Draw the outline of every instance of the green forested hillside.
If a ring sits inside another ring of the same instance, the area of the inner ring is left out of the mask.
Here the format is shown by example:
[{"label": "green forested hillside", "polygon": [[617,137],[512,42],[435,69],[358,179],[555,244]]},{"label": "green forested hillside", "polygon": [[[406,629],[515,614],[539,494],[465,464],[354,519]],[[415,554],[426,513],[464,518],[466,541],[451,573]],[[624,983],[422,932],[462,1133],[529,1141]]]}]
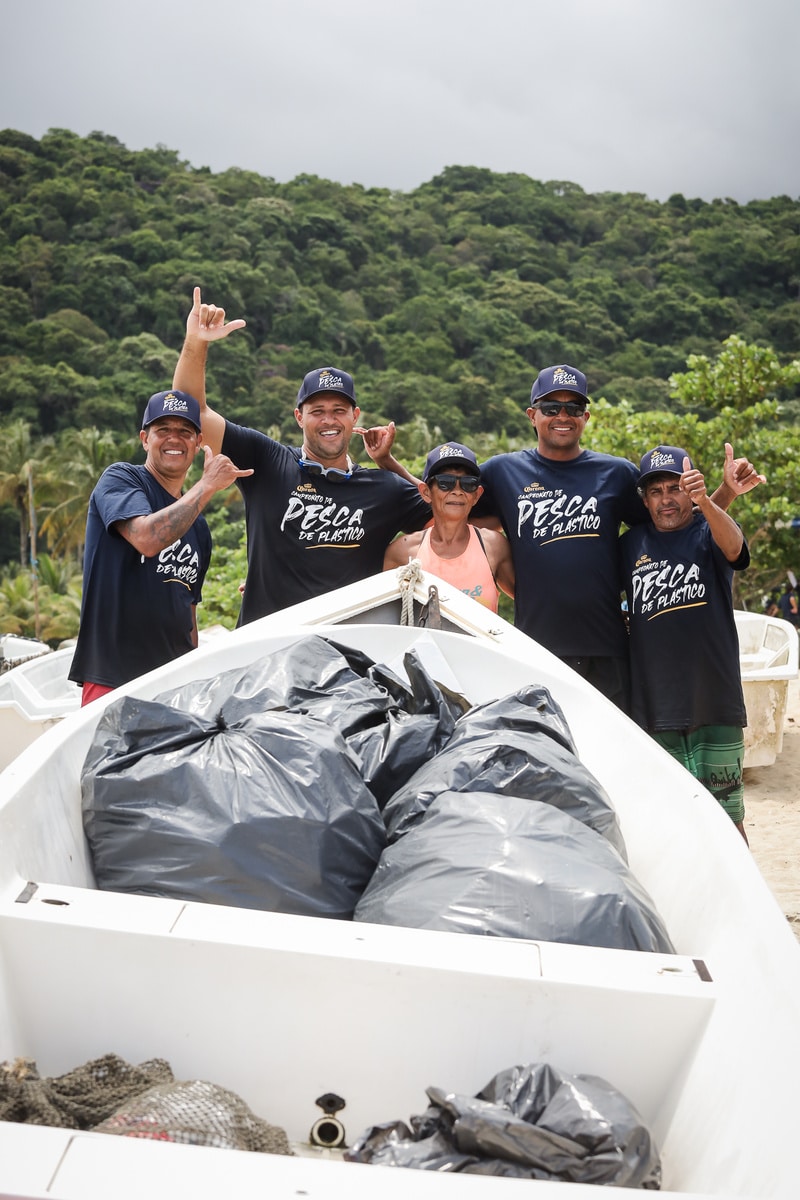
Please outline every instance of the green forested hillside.
[{"label": "green forested hillside", "polygon": [[[618,407],[619,421],[603,416],[605,449],[640,454],[637,419],[676,411],[670,379],[695,354],[714,362],[732,334],[749,347],[772,348],[770,383],[732,396],[735,412],[767,397],[775,402],[757,417],[765,429],[790,431],[798,406],[798,376],[790,364],[800,356],[800,201],[785,196],[743,205],[673,196],[662,204],[637,194],[589,194],[570,182],[548,182],[455,166],[410,193],[341,185],[310,175],[285,183],[234,169],[217,174],[192,166],[164,147],[132,153],[112,136],[53,129],[40,140],[6,129],[0,140],[0,429],[29,437],[28,460],[72,438],[73,468],[89,475],[115,453],[114,440],[134,434],[145,398],[170,383],[193,286],[249,325],[213,350],[208,392],[224,415],[293,438],[293,404],[299,380],[309,367],[332,361],[354,373],[365,421],[397,420],[401,453],[417,456],[435,433],[472,441],[483,455],[530,440],[525,408],[533,376],[541,366],[565,360],[587,371],[592,395]],[[27,517],[16,465],[5,456],[1,478],[0,563],[18,559]],[[69,498],[80,509],[77,484],[59,497],[59,470],[49,463],[49,490],[38,483],[45,549],[56,550],[56,523],[46,515]],[[694,387],[677,400],[677,410],[706,422],[732,401]],[[94,429],[113,437],[100,454]]]}]

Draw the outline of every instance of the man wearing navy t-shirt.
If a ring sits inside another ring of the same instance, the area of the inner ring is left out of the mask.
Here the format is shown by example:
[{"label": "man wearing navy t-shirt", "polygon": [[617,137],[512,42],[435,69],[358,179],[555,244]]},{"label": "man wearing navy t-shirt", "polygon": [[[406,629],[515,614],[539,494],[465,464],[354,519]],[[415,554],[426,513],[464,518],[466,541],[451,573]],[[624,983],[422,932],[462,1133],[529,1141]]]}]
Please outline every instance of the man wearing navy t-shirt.
[{"label": "man wearing navy t-shirt", "polygon": [[[515,625],[562,659],[627,713],[630,700],[628,639],[621,606],[623,585],[619,561],[619,532],[622,524],[632,525],[648,519],[637,493],[638,470],[628,459],[583,449],[580,441],[590,417],[586,375],[574,367],[564,364],[541,369],[533,385],[527,413],[537,437],[537,447],[494,457],[480,467],[485,494],[477,508],[478,517],[499,517],[510,542],[516,577]],[[725,444],[724,482],[714,497],[726,508],[734,496],[754,488],[761,479],[746,459],[734,460],[732,446]]]},{"label": "man wearing navy t-shirt", "polygon": [[707,495],[704,477],[683,449],[660,444],[641,458],[639,493],[650,520],[625,532],[620,542],[629,613],[632,684],[632,717],[715,796],[745,838],[742,770],[744,757],[743,728],[746,722],[732,594],[733,572],[747,568],[751,557],[739,525]]},{"label": "man wearing navy t-shirt", "polygon": [[515,625],[559,657],[626,711],[628,707],[629,678],[627,635],[620,606],[622,586],[618,563],[619,525],[647,519],[636,492],[637,470],[628,460],[583,449],[579,443],[590,417],[586,376],[574,367],[561,365],[543,369],[534,381],[527,413],[537,437],[537,447],[491,458],[480,468],[488,499],[485,510],[499,517],[510,541],[516,574]]},{"label": "man wearing navy t-shirt", "polygon": [[245,325],[242,319],[226,322],[224,309],[202,302],[200,288],[195,288],[184,344],[173,380],[175,386],[189,390],[199,398],[204,440],[215,450],[222,450],[240,464],[252,468],[251,477],[239,481],[245,507],[248,567],[238,624],[247,623],[275,611],[381,572],[386,546],[398,532],[419,530],[430,520],[430,511],[414,485],[391,473],[363,467],[353,462],[347,452],[352,434],[360,432],[354,381],[349,373],[332,365],[307,372],[296,395],[295,418],[302,435],[302,447],[285,446],[258,430],[235,424],[207,405],[205,394],[205,369],[208,344]]},{"label": "man wearing navy t-shirt", "polygon": [[238,470],[228,458],[204,447],[205,461],[202,478],[183,494],[182,489],[188,471],[201,444],[200,408],[196,398],[177,389],[152,395],[143,414],[140,438],[147,455],[143,466],[122,462],[107,467],[92,493],[87,516],[80,629],[69,678],[82,685],[82,703],[86,703],[197,646],[196,608],[211,555],[211,535],[202,512],[214,494],[252,471]]}]

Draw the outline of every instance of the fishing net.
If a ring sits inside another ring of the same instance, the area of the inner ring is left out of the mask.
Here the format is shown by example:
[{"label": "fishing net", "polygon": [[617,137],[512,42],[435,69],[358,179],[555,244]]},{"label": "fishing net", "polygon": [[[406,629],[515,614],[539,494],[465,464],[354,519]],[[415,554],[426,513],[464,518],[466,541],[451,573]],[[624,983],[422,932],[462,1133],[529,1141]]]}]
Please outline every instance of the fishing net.
[{"label": "fishing net", "polygon": [[95,1132],[114,1134],[194,1145],[288,1155],[292,1153],[285,1131],[255,1116],[241,1098],[224,1088],[205,1081],[196,1080],[158,1085],[133,1098],[95,1128]]},{"label": "fishing net", "polygon": [[110,1054],[86,1063],[59,1077],[41,1079],[35,1062],[28,1058],[0,1064],[0,1120],[13,1122],[87,1130],[98,1124],[131,1098],[158,1084],[172,1081],[174,1077],[168,1063],[160,1059],[149,1060],[137,1066],[128,1063],[115,1055]]},{"label": "fishing net", "polygon": [[180,1143],[288,1155],[292,1153],[285,1131],[257,1117],[239,1096],[217,1085],[203,1081],[176,1082],[168,1062],[157,1058],[135,1066],[114,1055],[105,1055],[56,1078],[41,1078],[34,1061],[26,1058],[0,1064],[0,1121],[61,1127]]}]

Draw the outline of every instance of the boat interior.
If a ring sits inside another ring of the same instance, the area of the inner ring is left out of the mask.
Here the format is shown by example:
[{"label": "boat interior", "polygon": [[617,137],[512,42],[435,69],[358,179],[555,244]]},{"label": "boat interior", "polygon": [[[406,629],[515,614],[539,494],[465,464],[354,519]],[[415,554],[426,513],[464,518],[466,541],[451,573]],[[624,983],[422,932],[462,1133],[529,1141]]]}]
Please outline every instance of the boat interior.
[{"label": "boat interior", "polygon": [[[399,669],[405,650],[415,645],[432,674],[476,704],[532,682],[544,682],[565,712],[580,757],[607,790],[619,814],[630,865],[655,901],[678,952],[665,955],[332,921],[96,890],[82,827],[79,774],[107,697],[65,719],[0,774],[0,1059],[34,1058],[42,1075],[56,1076],[108,1052],[135,1063],[163,1056],[180,1079],[207,1079],[237,1092],[258,1115],[286,1130],[298,1158],[259,1165],[247,1160],[272,1157],[184,1147],[0,1123],[0,1185],[21,1193],[100,1195],[108,1171],[123,1169],[116,1197],[164,1187],[173,1172],[199,1196],[211,1195],[224,1175],[228,1192],[247,1196],[278,1180],[276,1195],[395,1195],[406,1172],[336,1162],[341,1149],[371,1125],[424,1112],[428,1085],[472,1095],[506,1066],[546,1060],[562,1070],[601,1075],[631,1099],[662,1149],[663,1191],[688,1196],[790,1197],[788,1159],[769,1148],[793,1141],[799,1044],[800,951],[736,829],[695,781],[584,681],[499,619],[475,616],[472,603],[453,602],[441,631],[400,626],[395,596],[392,625],[366,620],[346,602],[331,625],[307,612],[294,626],[266,617],[120,689],[143,698],[244,664],[300,636],[325,635]],[[456,1181],[417,1171],[412,1186],[423,1196],[443,1194]],[[510,1181],[463,1177],[476,1198]],[[333,1092],[344,1104],[325,1122],[318,1099]],[[582,1185],[558,1183],[558,1198],[585,1193]],[[543,1198],[557,1185],[535,1184]]]}]

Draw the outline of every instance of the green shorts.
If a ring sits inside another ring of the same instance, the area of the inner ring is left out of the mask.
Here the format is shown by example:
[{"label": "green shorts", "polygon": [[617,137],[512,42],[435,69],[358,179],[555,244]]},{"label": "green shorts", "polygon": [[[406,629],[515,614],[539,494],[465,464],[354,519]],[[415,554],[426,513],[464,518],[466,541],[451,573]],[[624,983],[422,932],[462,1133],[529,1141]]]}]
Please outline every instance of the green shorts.
[{"label": "green shorts", "polygon": [[719,802],[728,815],[737,823],[744,820],[743,770],[744,750],[744,735],[741,727],[722,725],[706,725],[686,733],[675,731],[652,732],[651,736],[674,758],[682,764]]}]

